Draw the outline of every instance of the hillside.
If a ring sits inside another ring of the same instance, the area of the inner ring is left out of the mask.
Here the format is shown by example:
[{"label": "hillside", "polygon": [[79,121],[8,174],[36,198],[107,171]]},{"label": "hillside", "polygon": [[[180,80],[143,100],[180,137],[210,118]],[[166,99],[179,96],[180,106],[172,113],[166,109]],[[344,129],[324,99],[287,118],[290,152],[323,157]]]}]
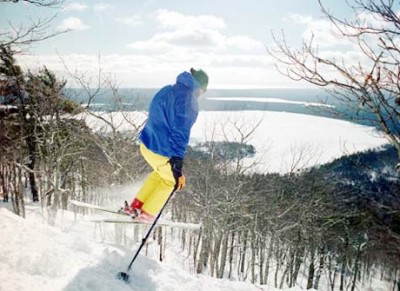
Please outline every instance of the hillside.
[{"label": "hillside", "polygon": [[[131,282],[127,284],[117,279],[116,274],[121,271],[125,271],[136,247],[131,250],[121,246],[94,241],[94,224],[82,220],[74,221],[74,214],[64,210],[62,217],[58,222],[58,227],[53,227],[43,224],[43,219],[38,206],[27,206],[28,219],[23,219],[4,208],[0,208],[0,233],[0,291],[95,291],[126,290],[148,291],[193,290],[222,290],[226,291],[257,290],[276,290],[272,287],[266,286],[256,286],[248,283],[217,279],[201,275],[192,275],[176,260],[172,263],[160,263],[154,258],[139,256],[130,274]],[[294,288],[285,290],[301,290]]]}]

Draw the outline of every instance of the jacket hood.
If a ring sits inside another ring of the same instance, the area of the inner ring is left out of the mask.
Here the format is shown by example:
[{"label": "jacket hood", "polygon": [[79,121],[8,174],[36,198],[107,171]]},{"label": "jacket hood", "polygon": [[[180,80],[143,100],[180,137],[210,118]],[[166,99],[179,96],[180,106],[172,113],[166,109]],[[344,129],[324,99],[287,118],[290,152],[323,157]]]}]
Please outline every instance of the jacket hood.
[{"label": "jacket hood", "polygon": [[177,83],[183,84],[191,89],[196,89],[200,87],[200,85],[198,81],[188,72],[184,72],[178,75],[177,79]]}]

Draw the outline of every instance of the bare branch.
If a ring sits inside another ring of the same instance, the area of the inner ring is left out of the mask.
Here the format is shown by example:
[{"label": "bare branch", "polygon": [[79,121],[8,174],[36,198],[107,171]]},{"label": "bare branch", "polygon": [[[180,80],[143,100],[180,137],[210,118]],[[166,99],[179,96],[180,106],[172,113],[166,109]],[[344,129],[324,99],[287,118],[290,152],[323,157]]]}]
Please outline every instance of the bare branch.
[{"label": "bare branch", "polygon": [[9,3],[7,2],[18,3],[20,2],[32,4],[36,6],[43,7],[56,8],[60,8],[64,2],[64,0],[0,0],[0,3]]},{"label": "bare branch", "polygon": [[[269,54],[277,61],[276,67],[280,73],[296,81],[302,80],[320,87],[327,87],[335,98],[347,105],[352,111],[342,112],[351,118],[367,121],[375,125],[385,133],[390,141],[396,148],[400,156],[400,106],[395,102],[400,94],[400,48],[397,41],[400,34],[400,19],[393,6],[393,0],[382,0],[378,1],[366,0],[352,0],[353,4],[347,3],[354,12],[354,20],[342,19],[335,16],[323,5],[322,0],[319,1],[322,11],[337,31],[336,36],[341,39],[348,40],[352,45],[356,44],[360,58],[352,60],[339,59],[324,56],[314,42],[313,36],[308,40],[303,40],[301,48],[292,48],[287,43],[283,32],[279,39],[273,34],[275,47],[268,50]],[[364,18],[363,12],[370,16],[375,17],[374,22]]]}]

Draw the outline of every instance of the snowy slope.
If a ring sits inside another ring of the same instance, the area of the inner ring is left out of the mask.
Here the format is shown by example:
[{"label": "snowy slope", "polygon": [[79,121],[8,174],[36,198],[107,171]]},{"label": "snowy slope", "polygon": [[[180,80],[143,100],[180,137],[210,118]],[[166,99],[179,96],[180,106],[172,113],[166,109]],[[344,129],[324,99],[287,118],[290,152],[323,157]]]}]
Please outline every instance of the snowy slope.
[{"label": "snowy slope", "polygon": [[[63,223],[63,230],[43,224],[42,219],[32,212],[38,212],[37,208],[28,207],[28,220],[15,215],[5,208],[0,208],[0,291],[55,291],[59,290],[68,291],[87,291],[136,290],[140,291],[179,290],[224,290],[229,291],[250,290],[277,290],[268,286],[255,286],[247,283],[216,279],[201,275],[191,275],[178,264],[169,265],[140,255],[130,271],[131,282],[127,284],[117,279],[116,274],[121,271],[125,271],[128,264],[133,255],[133,251],[121,247],[95,242],[92,237],[93,225],[83,221],[73,223],[72,214],[65,211],[63,217],[68,221]],[[301,290],[295,288],[290,290]]]}]

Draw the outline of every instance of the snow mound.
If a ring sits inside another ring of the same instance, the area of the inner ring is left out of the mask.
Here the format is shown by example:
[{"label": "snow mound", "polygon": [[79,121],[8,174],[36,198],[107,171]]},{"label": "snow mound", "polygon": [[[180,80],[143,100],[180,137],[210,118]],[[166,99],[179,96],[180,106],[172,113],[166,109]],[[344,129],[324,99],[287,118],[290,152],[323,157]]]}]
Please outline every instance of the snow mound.
[{"label": "snow mound", "polygon": [[175,290],[224,290],[228,291],[243,290],[277,290],[271,287],[263,286],[256,286],[248,283],[217,279],[201,275],[191,275],[177,265],[168,265],[148,258],[144,256],[139,256],[130,273],[131,282],[128,284],[115,278],[118,272],[125,271],[136,249],[130,250],[116,246],[111,246],[96,242],[92,239],[90,228],[79,227],[79,231],[73,231],[65,232],[60,229],[43,224],[41,217],[31,216],[27,219],[23,219],[4,208],[0,208],[0,227],[1,231],[0,242],[0,291],[34,291],[38,290],[45,291],[83,291],[138,290],[142,291]]}]

